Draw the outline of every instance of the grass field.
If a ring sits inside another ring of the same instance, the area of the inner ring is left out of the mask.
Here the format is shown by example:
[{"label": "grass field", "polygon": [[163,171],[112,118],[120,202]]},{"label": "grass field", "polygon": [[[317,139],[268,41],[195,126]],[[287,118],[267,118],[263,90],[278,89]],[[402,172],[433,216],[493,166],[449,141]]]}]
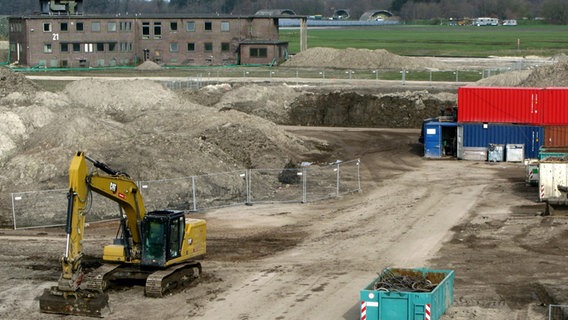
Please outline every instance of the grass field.
[{"label": "grass field", "polygon": [[[499,26],[495,27],[455,26],[394,25],[368,28],[314,29],[308,29],[308,48],[315,47],[327,47],[340,49],[348,48],[384,49],[396,54],[410,56],[486,57],[495,55],[500,56],[526,56],[530,55],[549,56],[561,53],[568,53],[568,26],[537,25],[533,26]],[[280,29],[280,39],[289,42],[289,52],[298,53],[300,41],[298,29]]]}]

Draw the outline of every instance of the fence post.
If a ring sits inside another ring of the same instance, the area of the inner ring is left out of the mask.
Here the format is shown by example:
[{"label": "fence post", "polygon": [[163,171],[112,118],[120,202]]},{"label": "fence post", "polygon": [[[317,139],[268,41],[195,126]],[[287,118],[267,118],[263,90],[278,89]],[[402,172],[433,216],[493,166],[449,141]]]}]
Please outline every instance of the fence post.
[{"label": "fence post", "polygon": [[252,205],[251,196],[251,181],[252,169],[246,169],[245,172],[245,180],[246,200],[246,205]]},{"label": "fence post", "polygon": [[307,203],[307,168],[303,166],[302,170],[303,171],[299,173],[302,177],[302,203]]},{"label": "fence post", "polygon": [[193,211],[195,212],[197,211],[196,198],[196,191],[195,176],[193,176],[191,177],[192,181],[192,195]]},{"label": "fence post", "polygon": [[336,164],[336,169],[335,167],[336,175],[336,197],[339,197],[339,193],[340,177],[340,163],[342,162],[338,160]]},{"label": "fence post", "polygon": [[11,193],[12,210],[13,220],[13,229],[16,230],[16,223],[15,206],[14,193]]},{"label": "fence post", "polygon": [[358,191],[361,192],[360,174],[360,159],[357,159],[357,164],[356,162],[357,170],[357,181]]}]

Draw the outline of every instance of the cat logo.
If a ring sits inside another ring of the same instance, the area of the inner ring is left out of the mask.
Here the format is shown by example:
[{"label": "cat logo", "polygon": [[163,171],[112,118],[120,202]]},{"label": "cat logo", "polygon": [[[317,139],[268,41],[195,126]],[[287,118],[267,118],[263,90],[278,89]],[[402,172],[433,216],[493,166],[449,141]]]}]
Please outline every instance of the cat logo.
[{"label": "cat logo", "polygon": [[110,182],[110,184],[109,189],[114,193],[116,193],[117,189],[117,184],[113,182]]}]

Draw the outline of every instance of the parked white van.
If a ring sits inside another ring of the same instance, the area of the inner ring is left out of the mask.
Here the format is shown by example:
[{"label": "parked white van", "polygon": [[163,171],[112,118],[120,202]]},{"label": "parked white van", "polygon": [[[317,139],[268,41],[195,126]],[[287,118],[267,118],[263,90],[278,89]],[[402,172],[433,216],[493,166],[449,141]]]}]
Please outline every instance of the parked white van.
[{"label": "parked white van", "polygon": [[484,17],[480,17],[476,19],[475,19],[473,24],[476,26],[498,26],[499,24],[499,19],[495,18]]}]

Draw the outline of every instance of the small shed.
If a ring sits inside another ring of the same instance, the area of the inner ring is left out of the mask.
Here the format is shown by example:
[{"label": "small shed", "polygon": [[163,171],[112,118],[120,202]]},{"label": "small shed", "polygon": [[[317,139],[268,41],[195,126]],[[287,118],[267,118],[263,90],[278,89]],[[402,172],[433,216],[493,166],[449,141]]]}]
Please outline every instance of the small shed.
[{"label": "small shed", "polygon": [[423,127],[424,133],[424,158],[432,158],[455,157],[457,156],[457,122],[444,122],[432,121],[424,123]]}]

